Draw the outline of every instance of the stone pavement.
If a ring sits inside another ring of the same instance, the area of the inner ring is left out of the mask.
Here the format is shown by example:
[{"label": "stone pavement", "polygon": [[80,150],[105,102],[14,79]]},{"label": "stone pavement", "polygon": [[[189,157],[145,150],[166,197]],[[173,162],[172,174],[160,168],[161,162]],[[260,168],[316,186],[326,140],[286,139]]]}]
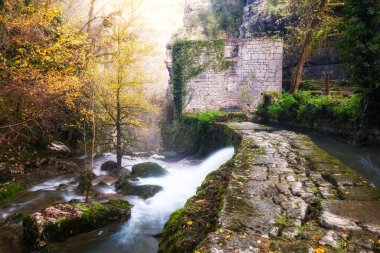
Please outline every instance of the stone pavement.
[{"label": "stone pavement", "polygon": [[209,252],[213,253],[236,252],[240,253],[257,252],[358,252],[363,253],[380,252],[380,192],[376,189],[362,177],[348,168],[342,163],[318,148],[308,137],[288,131],[280,131],[252,123],[227,123],[228,126],[242,136],[242,142],[236,153],[234,166],[223,202],[223,206],[219,214],[217,229],[208,235],[197,247],[195,252]]}]

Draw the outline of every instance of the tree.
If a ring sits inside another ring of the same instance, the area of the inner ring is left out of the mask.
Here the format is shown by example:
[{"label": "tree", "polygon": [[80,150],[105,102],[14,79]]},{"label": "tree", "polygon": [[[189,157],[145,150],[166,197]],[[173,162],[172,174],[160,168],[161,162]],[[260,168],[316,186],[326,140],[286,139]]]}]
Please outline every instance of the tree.
[{"label": "tree", "polygon": [[121,11],[119,16],[114,17],[112,27],[102,36],[101,47],[104,48],[100,62],[99,68],[96,75],[97,83],[96,93],[97,101],[101,107],[101,112],[99,118],[104,128],[110,133],[107,139],[115,149],[117,156],[117,165],[121,168],[122,157],[125,152],[133,143],[135,136],[133,128],[143,126],[141,118],[142,113],[150,108],[145,98],[145,89],[144,84],[148,82],[142,63],[145,57],[147,57],[153,49],[153,45],[139,33],[140,29],[140,25],[137,10],[138,7],[134,1],[130,0],[124,16]]},{"label": "tree", "polygon": [[364,0],[360,1],[352,0],[346,0],[345,5],[343,21],[340,27],[343,37],[341,45],[342,53],[342,57],[345,62],[346,70],[352,75],[352,82],[361,87],[365,102],[364,107],[360,130],[357,137],[357,142],[361,142],[366,136],[366,131],[369,124],[371,124],[378,127],[380,122],[380,104],[379,100],[380,92],[380,81],[379,77],[380,69],[380,2],[377,0]]},{"label": "tree", "polygon": [[314,47],[329,36],[334,34],[340,19],[336,14],[334,10],[335,8],[343,5],[342,0],[296,0],[276,1],[272,0],[267,2],[267,10],[276,17],[278,23],[282,23],[285,28],[285,41],[287,53],[297,59],[297,64],[295,69],[294,69],[290,91],[295,92],[298,90],[302,80],[303,69],[306,62],[310,56]]},{"label": "tree", "polygon": [[82,85],[80,76],[85,66],[85,56],[88,51],[87,36],[83,34],[73,24],[64,19],[62,15],[62,10],[55,6],[52,1],[32,1],[10,0],[5,2],[0,9],[0,102],[0,122],[2,126],[0,132],[1,139],[9,143],[21,142],[41,145],[67,130],[75,121],[78,117],[78,102]]}]

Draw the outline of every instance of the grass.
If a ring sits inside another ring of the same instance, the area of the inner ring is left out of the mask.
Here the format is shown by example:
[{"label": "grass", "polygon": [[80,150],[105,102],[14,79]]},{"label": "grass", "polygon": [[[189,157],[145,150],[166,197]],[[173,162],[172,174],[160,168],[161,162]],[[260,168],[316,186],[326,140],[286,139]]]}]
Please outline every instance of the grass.
[{"label": "grass", "polygon": [[191,118],[197,119],[201,122],[206,123],[215,121],[218,117],[220,117],[224,116],[228,114],[227,112],[219,111],[205,111],[203,112],[186,114],[186,117]]},{"label": "grass", "polygon": [[13,197],[19,192],[25,189],[24,186],[17,184],[9,183],[4,184],[0,185],[0,205],[5,203],[7,201]]}]

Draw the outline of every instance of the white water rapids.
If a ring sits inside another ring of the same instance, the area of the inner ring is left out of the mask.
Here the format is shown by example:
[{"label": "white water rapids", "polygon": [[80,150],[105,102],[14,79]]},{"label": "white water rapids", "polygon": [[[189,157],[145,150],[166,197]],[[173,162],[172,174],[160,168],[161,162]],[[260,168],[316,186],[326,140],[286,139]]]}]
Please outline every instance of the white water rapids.
[{"label": "white water rapids", "polygon": [[[153,236],[161,233],[163,228],[171,213],[184,206],[187,200],[196,193],[196,190],[201,184],[207,175],[218,168],[232,158],[235,148],[225,148],[213,154],[200,163],[185,159],[178,162],[171,163],[153,159],[148,159],[162,165],[169,172],[165,177],[140,179],[139,184],[160,185],[164,189],[151,198],[146,200],[136,197],[125,197],[133,206],[131,219],[119,228],[116,232],[101,240],[95,240],[81,245],[75,249],[70,248],[70,252],[97,253],[111,252],[116,253],[156,253],[158,244],[157,241]],[[132,160],[128,162],[134,164],[137,162]]]},{"label": "white water rapids", "polygon": [[[234,148],[230,147],[218,151],[201,161],[186,159],[175,162],[162,161],[159,156],[147,158],[137,158],[123,157],[123,166],[129,169],[135,164],[143,162],[156,162],[167,170],[168,174],[162,177],[140,179],[136,184],[143,185],[160,185],[164,189],[151,198],[144,200],[138,197],[128,196],[123,197],[133,205],[131,219],[123,224],[101,229],[89,234],[84,239],[81,235],[70,238],[62,244],[62,248],[57,252],[86,253],[155,253],[158,249],[158,242],[154,236],[160,234],[171,213],[184,206],[187,200],[196,193],[196,189],[201,185],[207,175],[216,170],[234,156]],[[28,213],[35,212],[55,203],[75,199],[83,200],[85,198],[76,192],[77,183],[75,175],[55,177],[33,186],[12,201],[11,205],[4,209],[0,209],[0,217],[5,218],[18,212]],[[116,160],[115,154],[108,154],[96,160],[94,173],[99,177],[95,181],[103,180],[107,172],[101,171],[100,167],[105,161]],[[106,182],[106,185],[94,187],[96,190],[109,196],[115,195],[114,182]],[[57,191],[57,187],[64,183],[68,189],[63,191]]]}]

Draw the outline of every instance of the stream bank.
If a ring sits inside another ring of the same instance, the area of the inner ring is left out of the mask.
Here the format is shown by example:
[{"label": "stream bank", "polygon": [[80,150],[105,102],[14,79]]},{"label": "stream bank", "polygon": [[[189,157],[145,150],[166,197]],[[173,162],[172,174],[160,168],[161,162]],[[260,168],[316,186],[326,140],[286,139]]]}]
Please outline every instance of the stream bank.
[{"label": "stream bank", "polygon": [[[307,136],[247,122],[219,124],[236,132],[243,139],[237,149],[230,175],[222,185],[227,185],[217,206],[221,206],[217,213],[209,212],[211,222],[205,222],[201,219],[197,220],[199,210],[206,208],[199,204],[207,200],[207,192],[212,193],[212,188],[200,188],[196,196],[189,200],[183,209],[173,214],[165,227],[160,244],[160,252],[250,252],[380,252],[380,223],[375,212],[380,209],[380,192],[364,178],[330,155],[316,146]],[[202,238],[195,236],[198,231],[208,231]],[[215,181],[210,178],[204,182],[205,186]],[[178,240],[192,243],[175,244]]]}]

